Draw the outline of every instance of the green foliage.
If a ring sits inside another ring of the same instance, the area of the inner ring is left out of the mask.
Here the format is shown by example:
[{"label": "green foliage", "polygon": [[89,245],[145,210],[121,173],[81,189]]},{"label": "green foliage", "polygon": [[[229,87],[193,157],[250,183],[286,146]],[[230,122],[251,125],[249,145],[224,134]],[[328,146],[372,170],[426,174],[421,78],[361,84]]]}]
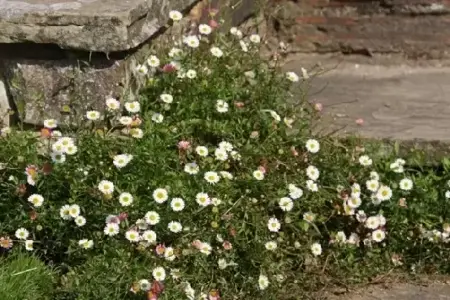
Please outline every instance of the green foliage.
[{"label": "green foliage", "polygon": [[0,299],[9,300],[15,300],[19,299],[23,300],[46,299],[52,299],[55,280],[55,272],[34,256],[21,253],[10,256],[1,258],[0,261],[1,266],[0,271]]},{"label": "green foliage", "polygon": [[294,96],[308,87],[308,75],[282,74],[276,64],[264,62],[258,55],[260,45],[257,36],[241,38],[235,33],[202,39],[199,43],[191,36],[178,46],[182,52],[166,49],[158,53],[161,63],[152,57],[143,65],[136,65],[134,88],[118,100],[108,99],[101,111],[91,110],[79,118],[78,126],[59,124],[49,118],[40,134],[3,129],[0,144],[0,235],[4,249],[9,247],[5,241],[14,236],[13,252],[28,240],[34,240],[33,246],[25,247],[58,265],[64,273],[58,293],[59,299],[142,299],[149,286],[164,281],[165,291],[154,292],[162,299],[201,299],[218,291],[223,299],[278,299],[290,287],[300,284],[306,293],[318,287],[324,274],[344,282],[360,282],[396,267],[417,271],[448,272],[449,213],[447,161],[443,171],[412,168],[410,162],[383,154],[375,147],[364,149],[357,142],[344,144],[329,138],[311,137],[310,120],[315,116],[309,103]]}]

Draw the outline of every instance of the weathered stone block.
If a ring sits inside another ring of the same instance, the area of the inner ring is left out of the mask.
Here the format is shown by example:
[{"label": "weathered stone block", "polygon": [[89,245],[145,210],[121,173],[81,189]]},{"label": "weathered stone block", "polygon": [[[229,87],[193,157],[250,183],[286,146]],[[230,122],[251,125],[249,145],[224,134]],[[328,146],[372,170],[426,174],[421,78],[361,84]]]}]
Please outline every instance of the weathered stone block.
[{"label": "weathered stone block", "polygon": [[[211,8],[218,8],[221,17],[225,17],[230,25],[237,25],[250,15],[254,7],[253,0],[208,1],[188,0],[25,0],[0,0],[0,76],[4,81],[15,105],[21,119],[27,123],[40,124],[44,118],[53,118],[68,121],[69,115],[64,113],[69,108],[72,113],[80,114],[87,109],[101,109],[107,96],[120,96],[124,90],[120,83],[137,57],[141,59],[147,54],[152,43],[157,42],[166,27],[170,10],[178,10],[187,14],[196,2],[201,10],[200,16],[203,21]],[[189,26],[183,22],[180,26]]]}]

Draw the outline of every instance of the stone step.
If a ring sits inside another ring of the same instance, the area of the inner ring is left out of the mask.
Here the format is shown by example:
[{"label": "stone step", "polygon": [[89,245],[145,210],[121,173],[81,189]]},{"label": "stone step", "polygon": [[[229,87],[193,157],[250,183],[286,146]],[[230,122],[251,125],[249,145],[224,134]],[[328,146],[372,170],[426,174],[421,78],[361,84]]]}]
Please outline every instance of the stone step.
[{"label": "stone step", "polygon": [[[330,55],[294,55],[289,58],[285,68],[301,73],[301,67],[311,69],[320,62],[325,72],[312,79],[309,91],[309,100],[314,103],[323,103],[323,116],[318,125],[321,132],[328,133],[336,131],[336,135],[345,136],[351,134],[358,134],[365,138],[395,140],[401,141],[450,142],[450,64],[446,61],[431,61],[420,63],[402,60],[396,57],[384,58],[371,58]],[[357,119],[363,119],[363,124],[357,125]]]}]

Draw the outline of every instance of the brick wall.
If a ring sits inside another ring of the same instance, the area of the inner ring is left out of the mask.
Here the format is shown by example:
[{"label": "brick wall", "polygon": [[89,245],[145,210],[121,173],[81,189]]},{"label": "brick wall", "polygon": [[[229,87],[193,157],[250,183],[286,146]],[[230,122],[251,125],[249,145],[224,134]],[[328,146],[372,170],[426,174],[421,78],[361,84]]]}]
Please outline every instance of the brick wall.
[{"label": "brick wall", "polygon": [[290,42],[294,51],[305,52],[337,52],[370,55],[374,53],[401,53],[410,58],[437,58],[450,57],[450,0],[382,0],[378,1],[356,0],[270,0],[275,5],[279,5],[278,10],[273,10],[272,29],[279,39]]}]

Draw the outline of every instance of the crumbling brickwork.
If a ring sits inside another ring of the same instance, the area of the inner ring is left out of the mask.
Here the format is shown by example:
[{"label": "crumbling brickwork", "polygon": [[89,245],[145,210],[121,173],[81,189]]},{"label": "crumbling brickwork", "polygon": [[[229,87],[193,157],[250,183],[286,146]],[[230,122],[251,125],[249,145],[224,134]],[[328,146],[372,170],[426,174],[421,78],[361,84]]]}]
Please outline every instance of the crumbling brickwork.
[{"label": "crumbling brickwork", "polygon": [[271,0],[274,5],[279,5],[278,9],[273,11],[273,18],[271,22],[273,33],[281,39],[290,43],[293,51],[322,53],[329,52],[337,52],[370,55],[374,53],[400,53],[410,58],[439,58],[450,57],[450,0],[382,0],[378,1],[360,0]]}]

